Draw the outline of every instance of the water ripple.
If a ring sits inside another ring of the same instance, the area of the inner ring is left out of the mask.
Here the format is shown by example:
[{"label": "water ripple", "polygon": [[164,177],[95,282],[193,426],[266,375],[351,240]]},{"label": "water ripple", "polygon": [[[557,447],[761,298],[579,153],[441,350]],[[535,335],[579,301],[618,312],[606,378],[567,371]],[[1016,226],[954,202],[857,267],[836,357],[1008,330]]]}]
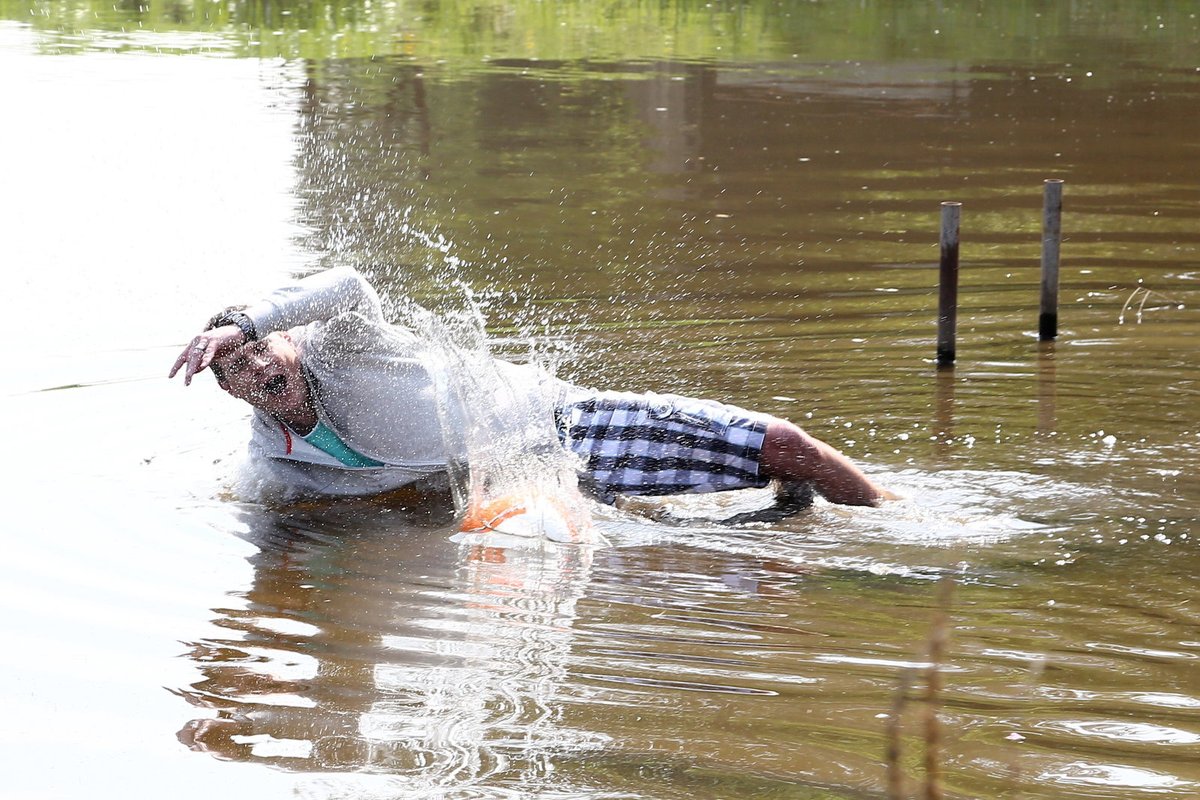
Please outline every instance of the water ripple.
[{"label": "water ripple", "polygon": [[1163,772],[1119,764],[1100,764],[1078,761],[1060,765],[1039,774],[1037,780],[1046,782],[1087,788],[1096,793],[1090,796],[1125,798],[1125,792],[1131,790],[1152,794],[1196,790],[1200,785]]},{"label": "water ripple", "polygon": [[722,694],[776,696],[777,692],[764,689],[723,684],[650,678],[641,676],[623,675],[606,675],[595,673],[580,673],[580,677],[602,682],[640,686],[653,690],[676,690]]},{"label": "water ripple", "polygon": [[1169,745],[1191,745],[1200,743],[1200,734],[1171,727],[1147,723],[1108,721],[1066,721],[1042,722],[1035,727],[1047,730],[1058,730],[1083,736],[1112,741]]}]

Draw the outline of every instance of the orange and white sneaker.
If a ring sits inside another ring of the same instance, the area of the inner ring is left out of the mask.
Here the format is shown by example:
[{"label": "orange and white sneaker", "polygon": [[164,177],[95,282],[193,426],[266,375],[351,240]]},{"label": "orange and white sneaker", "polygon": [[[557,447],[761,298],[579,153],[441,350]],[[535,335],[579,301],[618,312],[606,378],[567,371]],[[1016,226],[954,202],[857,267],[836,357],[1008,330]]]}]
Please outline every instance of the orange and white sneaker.
[{"label": "orange and white sneaker", "polygon": [[520,492],[484,500],[473,500],[461,526],[463,533],[494,532],[525,538],[543,537],[556,543],[594,544],[599,538],[584,502],[574,502],[536,491]]}]

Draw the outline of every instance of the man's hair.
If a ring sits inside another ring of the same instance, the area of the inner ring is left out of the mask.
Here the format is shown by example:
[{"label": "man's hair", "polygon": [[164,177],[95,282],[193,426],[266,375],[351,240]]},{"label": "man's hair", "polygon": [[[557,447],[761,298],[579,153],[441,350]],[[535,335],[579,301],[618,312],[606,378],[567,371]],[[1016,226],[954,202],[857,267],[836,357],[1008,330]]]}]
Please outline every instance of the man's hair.
[{"label": "man's hair", "polygon": [[[211,330],[217,326],[220,321],[227,315],[233,312],[243,311],[247,306],[244,304],[240,305],[229,306],[211,317],[203,329],[206,331]],[[222,384],[225,383],[225,374],[222,368],[214,360],[209,367],[217,381]]]}]

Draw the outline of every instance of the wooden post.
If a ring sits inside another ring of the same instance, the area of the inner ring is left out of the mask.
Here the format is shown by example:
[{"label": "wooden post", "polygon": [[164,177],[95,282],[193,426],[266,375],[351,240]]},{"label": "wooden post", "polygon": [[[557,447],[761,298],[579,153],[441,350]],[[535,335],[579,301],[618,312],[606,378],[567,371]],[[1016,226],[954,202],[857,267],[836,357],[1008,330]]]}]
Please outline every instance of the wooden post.
[{"label": "wooden post", "polygon": [[1043,233],[1042,238],[1041,273],[1041,296],[1039,322],[1039,339],[1044,341],[1056,339],[1058,323],[1057,299],[1059,282],[1059,270],[1061,235],[1061,220],[1063,181],[1058,178],[1044,181]]},{"label": "wooden post", "polygon": [[959,234],[961,210],[961,202],[942,202],[941,208],[939,295],[938,330],[937,341],[937,366],[942,367],[952,366],[956,356],[955,350],[959,252]]}]

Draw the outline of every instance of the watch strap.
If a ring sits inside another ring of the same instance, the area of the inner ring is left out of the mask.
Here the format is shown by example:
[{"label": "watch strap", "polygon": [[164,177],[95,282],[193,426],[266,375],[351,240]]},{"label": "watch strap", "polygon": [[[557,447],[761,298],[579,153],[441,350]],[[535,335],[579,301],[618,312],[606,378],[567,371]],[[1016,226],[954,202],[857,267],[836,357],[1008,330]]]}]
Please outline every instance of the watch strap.
[{"label": "watch strap", "polygon": [[254,341],[258,339],[256,328],[252,319],[242,311],[226,311],[214,317],[210,322],[209,329],[231,324],[237,326],[243,333],[247,341]]}]

